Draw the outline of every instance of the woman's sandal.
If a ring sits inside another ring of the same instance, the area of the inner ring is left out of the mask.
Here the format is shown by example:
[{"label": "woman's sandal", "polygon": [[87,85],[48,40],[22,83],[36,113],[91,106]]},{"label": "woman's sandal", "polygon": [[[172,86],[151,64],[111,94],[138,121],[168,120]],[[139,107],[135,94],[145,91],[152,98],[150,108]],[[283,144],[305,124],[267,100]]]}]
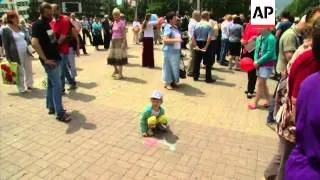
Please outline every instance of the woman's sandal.
[{"label": "woman's sandal", "polygon": [[166,88],[168,90],[173,90],[173,87],[170,85],[165,85],[164,88]]},{"label": "woman's sandal", "polygon": [[124,76],[117,74],[115,77],[116,80],[120,80],[124,78],[122,77]]},{"label": "woman's sandal", "polygon": [[112,77],[116,77],[118,73],[119,72],[113,72]]}]

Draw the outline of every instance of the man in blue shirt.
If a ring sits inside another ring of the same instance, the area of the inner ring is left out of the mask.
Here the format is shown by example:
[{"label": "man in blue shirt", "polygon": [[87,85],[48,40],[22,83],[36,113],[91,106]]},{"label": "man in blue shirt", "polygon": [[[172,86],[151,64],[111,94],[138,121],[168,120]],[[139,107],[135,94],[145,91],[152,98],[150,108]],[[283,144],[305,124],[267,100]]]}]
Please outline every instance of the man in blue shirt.
[{"label": "man in blue shirt", "polygon": [[201,14],[202,20],[196,24],[193,35],[192,40],[193,44],[195,48],[195,52],[194,73],[194,81],[198,81],[198,80],[200,73],[200,65],[202,60],[207,61],[203,63],[206,65],[206,82],[209,83],[215,82],[216,81],[212,79],[211,71],[212,65],[212,60],[209,58],[204,58],[209,54],[207,51],[210,44],[212,33],[212,27],[209,21],[210,16],[209,12],[205,11]]}]

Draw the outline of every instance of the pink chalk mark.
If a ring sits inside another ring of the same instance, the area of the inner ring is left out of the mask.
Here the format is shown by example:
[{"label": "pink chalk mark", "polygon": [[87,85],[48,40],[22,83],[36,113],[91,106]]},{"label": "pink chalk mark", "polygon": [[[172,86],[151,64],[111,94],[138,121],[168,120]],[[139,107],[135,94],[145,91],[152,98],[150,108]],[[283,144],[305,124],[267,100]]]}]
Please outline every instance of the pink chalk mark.
[{"label": "pink chalk mark", "polygon": [[158,140],[153,138],[144,138],[144,145],[151,148],[152,147],[156,146],[158,144]]}]

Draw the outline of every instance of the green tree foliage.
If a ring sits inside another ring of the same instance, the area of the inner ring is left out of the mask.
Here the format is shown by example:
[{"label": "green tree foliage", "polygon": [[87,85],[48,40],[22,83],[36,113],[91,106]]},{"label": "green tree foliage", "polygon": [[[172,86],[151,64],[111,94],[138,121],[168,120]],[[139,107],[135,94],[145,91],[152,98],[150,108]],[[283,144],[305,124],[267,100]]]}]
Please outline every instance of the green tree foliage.
[{"label": "green tree foliage", "polygon": [[49,0],[43,1],[45,0],[30,0],[29,5],[28,14],[29,12],[29,19],[33,21],[34,21],[39,18],[40,13],[39,12],[39,6],[42,2],[55,3],[59,5],[61,5],[61,0]]},{"label": "green tree foliage", "polygon": [[[213,13],[215,17],[223,17],[225,14],[244,13],[245,15],[249,15],[250,0],[201,0],[201,4],[202,10],[207,10]],[[178,11],[178,0],[154,0],[150,1],[146,0],[140,0],[140,3],[138,7],[138,17],[143,18],[146,12],[157,14],[160,16],[164,16],[167,12],[172,11]],[[190,0],[180,0],[180,15],[183,15],[186,10],[191,14],[191,10],[192,11],[196,9],[196,0],[195,0],[190,5]]]},{"label": "green tree foliage", "polygon": [[[249,10],[250,0],[201,0],[201,4],[202,10],[207,10],[213,13],[215,17],[223,17],[227,13],[232,14],[237,13],[243,13],[248,16]],[[139,0],[138,7],[138,18],[142,20],[147,12],[157,14],[160,16],[163,16],[170,11],[178,11],[178,4],[179,0]],[[88,17],[95,17],[93,16],[101,17],[105,14],[111,15],[113,8],[117,6],[115,0],[79,0],[82,4],[83,13],[77,15],[80,16],[84,15]],[[118,7],[126,16],[127,20],[131,21],[134,19],[136,8],[134,7],[130,7],[126,0]],[[191,15],[191,11],[196,10],[196,0],[195,0],[190,5],[190,0],[180,0],[180,15],[183,15],[187,10]],[[30,19],[34,20],[38,18],[39,14],[38,12],[39,0],[30,0],[30,7],[29,11]],[[57,3],[61,5],[62,0],[49,0],[46,2],[53,3]],[[311,0],[299,0],[303,2]]]},{"label": "green tree foliage", "polygon": [[101,17],[105,14],[108,14],[104,11],[104,7],[103,4],[108,4],[109,1],[105,0],[104,1],[100,0],[80,0],[80,1],[82,5],[82,14],[77,14],[79,17],[79,15],[83,15],[87,17]]},{"label": "green tree foliage", "polygon": [[137,12],[138,19],[142,20],[144,17],[147,11],[148,7],[148,1],[146,0],[139,0],[138,9],[138,14]]},{"label": "green tree foliage", "polygon": [[34,21],[39,17],[39,13],[38,8],[40,3],[36,0],[30,0],[28,12],[30,21],[31,20]]},{"label": "green tree foliage", "polygon": [[250,0],[236,0],[238,1],[232,0],[202,0],[202,8],[203,10],[207,10],[213,13],[215,17],[222,17],[226,14],[235,14],[244,13],[245,15],[249,15],[250,11],[249,13]]},{"label": "green tree foliage", "polygon": [[[149,13],[158,14],[159,16],[163,16],[167,14],[168,12],[173,11],[177,11],[178,9],[178,0],[153,0],[152,3],[148,4],[148,11]],[[190,12],[192,9],[192,8],[189,2],[191,1],[187,0],[180,0],[180,14],[182,14],[186,11]]]},{"label": "green tree foliage", "polygon": [[312,7],[319,5],[319,0],[295,0],[285,9],[288,11],[294,16],[303,16],[306,12],[306,11]]},{"label": "green tree foliage", "polygon": [[101,3],[103,14],[108,14],[110,16],[112,15],[112,11],[117,5],[115,1],[116,0],[101,0]]},{"label": "green tree foliage", "polygon": [[[81,16],[83,15],[89,17],[101,17],[105,14],[109,14],[116,5],[115,1],[113,0],[80,0],[77,2],[81,2],[82,6],[82,13],[76,15]],[[29,19],[33,21],[37,19],[39,16],[39,5],[41,4],[42,0],[30,0],[28,14],[29,12]],[[51,3],[55,3],[61,6],[62,0],[45,0],[46,2]]]},{"label": "green tree foliage", "polygon": [[125,14],[126,18],[126,20],[131,21],[133,21],[135,14],[135,9],[132,7],[130,5],[126,0],[125,2],[123,2],[119,8],[122,13]]}]

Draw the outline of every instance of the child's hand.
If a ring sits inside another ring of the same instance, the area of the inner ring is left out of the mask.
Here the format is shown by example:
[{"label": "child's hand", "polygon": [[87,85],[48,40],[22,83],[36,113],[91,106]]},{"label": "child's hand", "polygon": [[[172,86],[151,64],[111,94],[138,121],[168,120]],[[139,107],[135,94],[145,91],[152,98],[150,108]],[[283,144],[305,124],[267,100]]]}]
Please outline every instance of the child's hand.
[{"label": "child's hand", "polygon": [[164,128],[169,128],[169,125],[165,124],[162,124]]},{"label": "child's hand", "polygon": [[148,137],[147,133],[142,133],[143,138],[144,137]]}]

